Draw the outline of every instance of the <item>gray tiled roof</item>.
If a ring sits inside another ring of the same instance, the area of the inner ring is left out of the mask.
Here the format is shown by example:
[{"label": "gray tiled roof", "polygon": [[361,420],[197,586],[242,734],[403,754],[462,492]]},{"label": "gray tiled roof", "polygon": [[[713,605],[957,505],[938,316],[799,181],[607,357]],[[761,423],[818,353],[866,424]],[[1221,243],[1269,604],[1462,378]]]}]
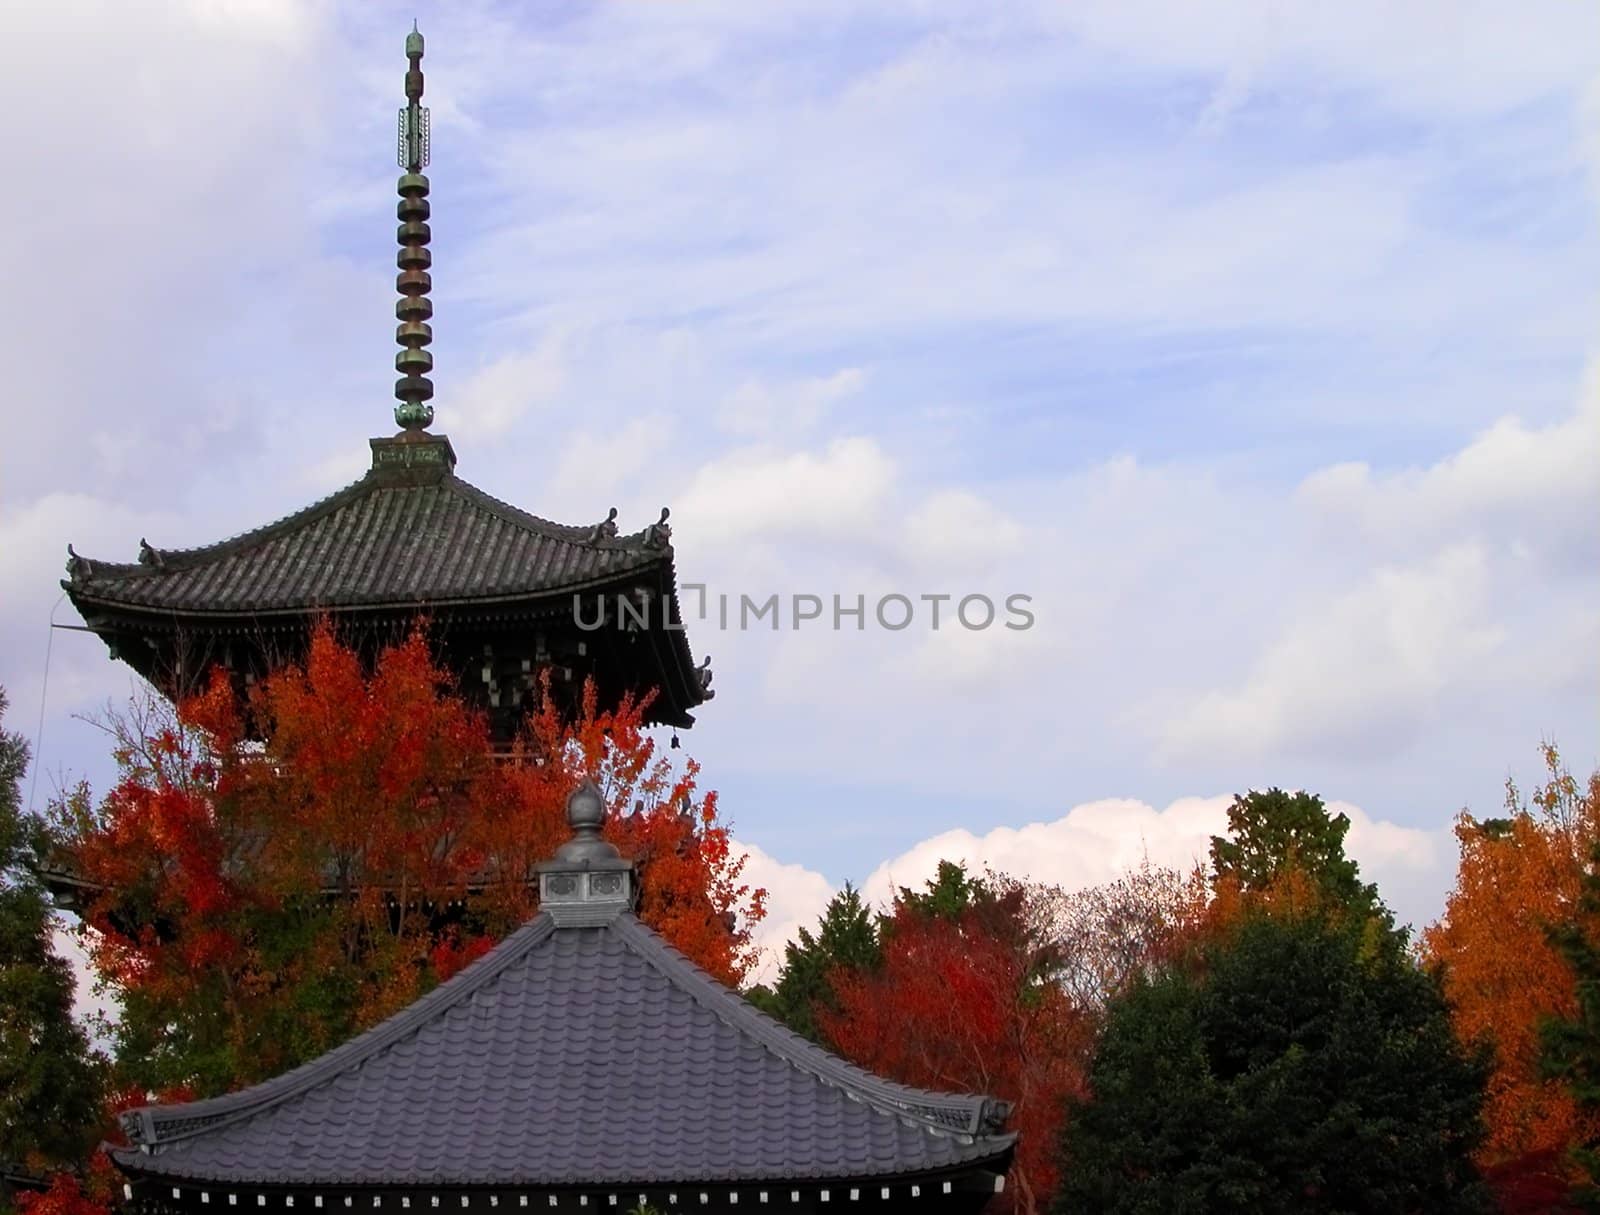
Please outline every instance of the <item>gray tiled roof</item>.
[{"label": "gray tiled roof", "polygon": [[602,535],[596,526],[576,527],[551,523],[504,503],[449,473],[430,484],[399,484],[374,472],[326,499],[271,524],[222,542],[190,550],[145,549],[140,563],[112,563],[74,557],[65,586],[76,600],[140,609],[221,614],[292,612],[323,608],[400,606],[535,597],[602,583],[657,567],[671,577],[671,546],[652,540],[652,529],[622,537]]},{"label": "gray tiled roof", "polygon": [[169,1179],[257,1185],[567,1186],[891,1177],[1005,1161],[1015,1136],[999,1132],[1005,1106],[981,1097],[930,1093],[882,1081],[789,1032],[703,973],[627,912],[600,926],[559,928],[542,914],[474,965],[409,1008],[320,1059],[264,1084],[216,1099],[125,1114],[124,1125],[145,1148],[118,1151],[117,1160],[130,1171]]}]

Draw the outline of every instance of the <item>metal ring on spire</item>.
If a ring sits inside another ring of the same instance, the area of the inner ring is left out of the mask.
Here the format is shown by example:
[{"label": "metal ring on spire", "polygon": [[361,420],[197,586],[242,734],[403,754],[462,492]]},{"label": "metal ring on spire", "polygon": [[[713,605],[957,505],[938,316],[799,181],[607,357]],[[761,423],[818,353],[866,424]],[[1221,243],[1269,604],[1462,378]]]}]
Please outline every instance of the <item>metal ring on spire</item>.
[{"label": "metal ring on spire", "polygon": [[398,300],[396,339],[401,348],[394,362],[397,371],[395,421],[405,431],[426,429],[433,420],[431,373],[434,360],[425,347],[431,344],[431,265],[428,191],[430,182],[422,172],[429,162],[430,143],[429,109],[420,105],[424,84],[421,62],[425,43],[415,24],[405,43],[409,67],[405,79],[407,105],[399,111],[397,162],[404,171],[399,179],[397,279]]}]

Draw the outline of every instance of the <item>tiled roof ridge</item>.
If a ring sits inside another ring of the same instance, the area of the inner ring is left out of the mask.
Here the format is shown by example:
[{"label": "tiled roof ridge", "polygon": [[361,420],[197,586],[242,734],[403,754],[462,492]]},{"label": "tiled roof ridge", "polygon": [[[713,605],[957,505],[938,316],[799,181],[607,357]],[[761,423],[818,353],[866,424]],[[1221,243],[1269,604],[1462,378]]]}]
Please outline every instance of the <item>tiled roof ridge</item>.
[{"label": "tiled roof ridge", "polygon": [[[93,558],[81,559],[89,579],[153,576],[171,569],[189,569],[262,545],[317,521],[367,494],[385,489],[400,493],[416,487],[393,486],[369,472],[361,478],[308,505],[265,524],[211,543],[184,548],[162,549],[141,541],[141,560],[137,562],[112,562]],[[664,556],[670,554],[670,544],[652,544],[653,528],[648,526],[627,536],[602,535],[602,525],[567,525],[543,518],[507,503],[451,473],[441,478],[438,486],[507,523],[557,541],[597,550],[633,550],[658,549]]]},{"label": "tiled roof ridge", "polygon": [[793,1032],[699,969],[687,957],[630,913],[619,916],[608,926],[636,952],[686,994],[736,1030],[752,1038],[795,1067],[892,1116],[915,1120],[935,1131],[970,1138],[1012,1139],[995,1125],[1009,1113],[1010,1104],[984,1095],[952,1094],[919,1089],[885,1080],[847,1061]]},{"label": "tiled roof ridge", "polygon": [[259,543],[263,543],[333,512],[361,495],[360,491],[368,488],[369,474],[309,504],[277,519],[211,543],[184,548],[161,549],[141,541],[141,558],[147,553],[154,559],[134,562],[114,562],[93,558],[78,559],[92,568],[88,573],[90,578],[153,575],[163,572],[167,562],[175,562],[178,568],[186,568],[210,558],[226,556]]},{"label": "tiled roof ridge", "polygon": [[632,549],[649,547],[653,528],[648,526],[634,533],[609,537],[598,535],[600,525],[572,525],[558,523],[530,513],[487,492],[452,474],[445,480],[463,496],[510,522],[544,533],[552,538],[581,544],[598,549]]},{"label": "tiled roof ridge", "polygon": [[139,1148],[169,1144],[266,1111],[344,1073],[425,1027],[431,1021],[494,980],[554,932],[555,922],[542,913],[508,936],[500,945],[407,1007],[332,1050],[285,1073],[234,1093],[175,1106],[148,1106],[126,1111],[119,1120],[130,1141]]}]

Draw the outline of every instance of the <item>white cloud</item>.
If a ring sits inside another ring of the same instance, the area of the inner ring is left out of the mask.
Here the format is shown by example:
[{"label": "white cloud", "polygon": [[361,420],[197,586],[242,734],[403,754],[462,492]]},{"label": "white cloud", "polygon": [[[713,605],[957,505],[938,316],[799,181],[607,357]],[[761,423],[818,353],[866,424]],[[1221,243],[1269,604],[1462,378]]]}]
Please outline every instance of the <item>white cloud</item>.
[{"label": "white cloud", "polygon": [[[16,227],[0,319],[15,398],[32,404],[12,418],[12,443],[72,454],[81,476],[98,477],[101,487],[158,482],[163,464],[182,454],[199,463],[234,456],[232,446],[252,429],[233,420],[199,444],[192,443],[256,377],[245,373],[220,386],[213,377],[218,359],[243,333],[259,294],[318,260],[306,217],[283,200],[301,197],[325,85],[314,64],[324,29],[316,5],[124,4],[78,1],[8,11],[9,35],[29,49],[0,80],[0,107],[29,117],[11,131],[11,155],[29,168],[7,185]],[[6,494],[49,492],[50,472],[33,460],[8,465]],[[253,349],[282,348],[286,314],[318,312],[326,301],[314,297],[280,310],[279,331],[264,343],[260,326],[248,334]],[[280,355],[257,367],[281,383],[295,374]],[[107,189],[135,204],[108,206]],[[207,331],[205,341],[191,340],[194,324]]]},{"label": "white cloud", "polygon": [[[893,656],[887,667],[898,683],[967,698],[979,703],[1006,700],[1020,677],[1038,672],[1043,663],[1062,660],[1062,645],[1047,621],[1041,626],[1037,600],[1014,593],[981,593],[957,594],[940,605],[917,603],[917,633],[922,639],[911,654]],[[937,630],[930,623],[935,606],[941,615]]]},{"label": "white cloud", "polygon": [[1373,0],[1330,7],[1279,0],[1233,0],[1200,8],[1161,0],[1102,0],[1094,3],[1041,6],[1053,21],[1089,42],[1096,50],[1150,69],[1224,76],[1232,71],[1280,89],[1298,77],[1315,85],[1361,89],[1387,107],[1423,117],[1468,117],[1517,107],[1558,93],[1593,76],[1600,21],[1592,7],[1552,1],[1510,8],[1432,0],[1399,8]]},{"label": "white cloud", "polygon": [[159,537],[179,531],[179,520],[165,510],[136,508],[83,493],[52,493],[19,509],[0,511],[0,549],[5,561],[4,611],[0,613],[0,652],[8,656],[0,677],[10,696],[16,729],[25,722],[30,735],[45,688],[45,657],[49,655],[48,709],[56,716],[93,707],[128,688],[129,670],[107,661],[105,646],[96,638],[83,632],[52,630],[52,625],[81,625],[60,589],[69,539],[81,556],[117,561],[133,561],[141,534],[161,544]]},{"label": "white cloud", "polygon": [[840,402],[860,393],[866,378],[861,368],[847,367],[828,375],[776,383],[758,378],[745,379],[724,400],[721,412],[722,426],[731,433],[769,438],[775,433],[785,431],[802,432],[811,428]]},{"label": "white cloud", "polygon": [[[930,837],[876,866],[858,886],[867,905],[887,910],[901,886],[916,890],[935,876],[940,860],[956,861],[977,875],[986,869],[1075,891],[1113,881],[1148,858],[1152,863],[1186,872],[1197,865],[1208,871],[1211,836],[1226,834],[1230,796],[1178,798],[1161,810],[1135,798],[1113,798],[1077,805],[1057,819],[993,828],[981,834],[959,828]],[[1353,804],[1334,800],[1328,812],[1350,817],[1346,849],[1401,921],[1419,927],[1436,916],[1453,873],[1454,854],[1450,829],[1423,830],[1373,818]],[[745,879],[770,891],[769,915],[756,936],[764,952],[763,966],[751,981],[771,981],[782,962],[783,947],[803,926],[813,930],[835,890],[823,875],[799,865],[784,864],[752,845],[740,844],[750,856]]]},{"label": "white cloud", "polygon": [[438,427],[466,438],[488,439],[503,435],[532,408],[554,402],[568,383],[566,352],[570,338],[563,330],[553,329],[533,349],[501,357],[472,373],[458,389],[436,407]]},{"label": "white cloud", "polygon": [[962,576],[989,568],[1019,553],[1026,537],[1023,527],[985,498],[967,489],[944,489],[927,496],[908,516],[905,525],[908,552],[927,567]]},{"label": "white cloud", "polygon": [[1427,467],[1376,472],[1365,462],[1340,463],[1311,475],[1297,490],[1297,505],[1325,528],[1349,528],[1360,542],[1388,551],[1415,549],[1465,537],[1498,540],[1571,562],[1596,559],[1600,504],[1600,366],[1590,367],[1576,413],[1543,427],[1532,427],[1513,415],[1502,418],[1459,450]]},{"label": "white cloud", "polygon": [[[638,485],[645,470],[657,465],[663,452],[668,449],[674,430],[672,419],[657,415],[646,415],[631,418],[619,425],[603,431],[583,431],[568,438],[545,491],[556,501],[570,500],[576,503],[592,503],[598,493],[617,485],[632,487]],[[623,519],[618,522],[624,532],[637,530],[646,520],[630,521]]]},{"label": "white cloud", "polygon": [[1505,630],[1492,615],[1490,566],[1480,546],[1462,543],[1416,568],[1379,567],[1352,589],[1300,614],[1263,652],[1240,688],[1204,695],[1168,726],[1164,742],[1170,753],[1181,755],[1212,752],[1257,756],[1314,752],[1391,753],[1403,749],[1440,706],[1446,693],[1461,686],[1506,640]]},{"label": "white cloud", "polygon": [[[1398,757],[1439,720],[1501,697],[1512,687],[1543,688],[1570,681],[1572,655],[1586,633],[1581,605],[1590,599],[1600,539],[1600,375],[1591,367],[1575,412],[1541,427],[1507,416],[1427,466],[1376,471],[1363,463],[1338,464],[1309,475],[1293,493],[1283,531],[1292,537],[1303,524],[1303,543],[1321,558],[1321,569],[1301,561],[1299,581],[1274,588],[1285,607],[1241,679],[1225,682],[1170,708],[1158,733],[1169,760],[1218,755],[1246,758],[1323,755],[1349,761]],[[1509,590],[1533,585],[1543,588],[1535,596]]]},{"label": "white cloud", "polygon": [[1147,856],[1155,863],[1185,869],[1208,855],[1210,835],[1224,828],[1230,797],[1182,798],[1161,811],[1141,801],[1125,798],[1103,799],[1074,807],[1059,819],[1016,826],[1001,826],[981,834],[961,829],[932,836],[875,868],[862,884],[863,896],[878,904],[889,902],[899,887],[917,888],[935,874],[939,860],[959,861],[975,874],[988,867],[1003,873],[1059,885],[1070,891],[1109,882]]},{"label": "white cloud", "polygon": [[759,965],[748,977],[747,982],[770,982],[781,969],[785,943],[797,939],[801,927],[814,930],[835,890],[823,875],[798,864],[781,862],[756,845],[735,840],[733,850],[747,859],[740,881],[750,886],[767,890],[767,914],[754,932],[754,941],[761,954]]},{"label": "white cloud", "polygon": [[1584,91],[1580,114],[1580,144],[1589,177],[1591,190],[1596,203],[1600,205],[1600,74],[1597,74]]},{"label": "white cloud", "polygon": [[187,0],[183,5],[202,27],[244,38],[261,40],[280,46],[297,46],[303,42],[312,26],[312,11],[298,3],[285,3],[281,0]]},{"label": "white cloud", "polygon": [[[1161,810],[1135,799],[1107,799],[1076,806],[1057,820],[993,829],[981,835],[962,830],[944,833],[923,841],[876,868],[862,884],[864,898],[883,906],[901,886],[916,889],[935,875],[939,860],[961,861],[974,874],[985,868],[1074,890],[1110,882],[1148,858],[1152,863],[1187,871],[1196,864],[1208,869],[1211,836],[1226,834],[1230,796],[1180,798]],[[1446,867],[1451,856],[1449,829],[1426,831],[1372,818],[1361,809],[1344,801],[1328,802],[1330,814],[1346,813],[1351,822],[1345,845],[1367,880],[1376,881],[1383,896],[1405,921],[1435,915],[1450,874]]]},{"label": "white cloud", "polygon": [[815,542],[850,533],[865,535],[873,532],[895,475],[894,465],[872,438],[836,438],[821,452],[804,451],[782,454],[757,448],[738,451],[704,465],[694,477],[674,513],[700,542],[716,545],[798,536]]}]

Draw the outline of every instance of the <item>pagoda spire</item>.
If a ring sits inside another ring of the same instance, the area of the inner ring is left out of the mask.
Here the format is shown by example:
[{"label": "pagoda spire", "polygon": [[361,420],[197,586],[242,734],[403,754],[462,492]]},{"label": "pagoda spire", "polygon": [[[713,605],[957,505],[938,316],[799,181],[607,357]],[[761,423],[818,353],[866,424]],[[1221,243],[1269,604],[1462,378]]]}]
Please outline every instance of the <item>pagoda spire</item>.
[{"label": "pagoda spire", "polygon": [[397,162],[403,171],[398,182],[398,273],[396,283],[400,298],[396,306],[396,339],[401,348],[395,359],[396,370],[401,373],[394,389],[398,403],[394,411],[396,423],[405,431],[421,431],[433,421],[431,369],[434,361],[425,347],[432,343],[430,279],[429,181],[422,171],[429,162],[429,110],[420,104],[425,85],[421,65],[425,43],[414,22],[413,31],[406,36],[405,49],[409,65],[405,78],[406,106],[399,111]]}]

